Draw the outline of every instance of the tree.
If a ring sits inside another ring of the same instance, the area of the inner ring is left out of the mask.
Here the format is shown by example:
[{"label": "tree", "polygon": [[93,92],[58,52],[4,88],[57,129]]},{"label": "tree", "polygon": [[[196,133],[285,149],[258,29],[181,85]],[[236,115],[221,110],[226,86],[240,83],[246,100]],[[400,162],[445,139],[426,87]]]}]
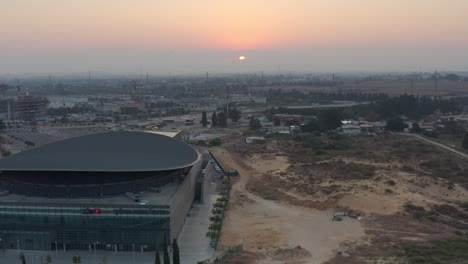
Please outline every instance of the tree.
[{"label": "tree", "polygon": [[229,117],[233,122],[237,122],[240,118],[240,116],[241,112],[236,108],[230,108],[229,111]]},{"label": "tree", "polygon": [[285,124],[287,126],[299,126],[300,124],[300,122],[299,121],[295,119],[290,119],[292,120],[287,120]]},{"label": "tree", "polygon": [[52,264],[52,256],[51,255],[47,255],[46,258],[46,263],[50,264],[51,262]]},{"label": "tree", "polygon": [[405,123],[404,123],[402,119],[398,117],[387,120],[386,130],[387,129],[391,131],[401,132],[402,131],[409,126]]},{"label": "tree", "polygon": [[210,139],[209,144],[211,146],[219,146],[223,143],[222,142],[220,138],[215,138],[211,140]]},{"label": "tree", "polygon": [[206,127],[208,123],[207,119],[207,115],[206,112],[203,112],[202,114],[202,118],[200,122],[204,128],[205,127]]},{"label": "tree", "polygon": [[166,264],[170,264],[170,260],[168,251],[167,247],[164,248],[163,257],[163,263]]},{"label": "tree", "polygon": [[164,244],[163,259],[163,263],[166,264],[170,264],[170,260],[168,250],[168,245],[167,238],[164,234]]},{"label": "tree", "polygon": [[281,121],[278,117],[275,117],[273,118],[274,126],[281,126]]},{"label": "tree", "polygon": [[155,264],[161,264],[159,252],[159,250],[156,246]]},{"label": "tree", "polygon": [[341,126],[342,125],[343,115],[341,111],[335,109],[331,109],[323,112],[319,118],[320,123],[322,128],[325,130],[333,130]]},{"label": "tree", "polygon": [[227,127],[227,117],[225,112],[220,112],[220,114],[219,112],[217,116],[218,118],[218,125],[221,127]]},{"label": "tree", "polygon": [[421,127],[420,127],[419,123],[415,122],[412,125],[412,127],[410,131],[412,133],[421,133],[422,131]]},{"label": "tree", "polygon": [[212,122],[211,122],[213,127],[216,127],[218,124],[218,118],[216,112],[213,112],[212,117]]},{"label": "tree", "polygon": [[23,252],[21,252],[19,256],[19,260],[20,260],[22,264],[26,264],[26,260],[25,256]]},{"label": "tree", "polygon": [[456,81],[460,80],[460,77],[458,75],[451,73],[449,74],[448,74],[443,78],[450,81]]},{"label": "tree", "polygon": [[167,239],[166,235],[164,235],[164,248],[167,248],[168,246]]},{"label": "tree", "polygon": [[80,264],[81,262],[81,256],[77,253],[76,252],[74,256],[72,256],[72,262],[75,264]]},{"label": "tree", "polygon": [[173,264],[180,264],[180,254],[177,242],[177,241],[174,237],[172,245],[173,247]]},{"label": "tree", "polygon": [[253,130],[257,130],[261,128],[262,126],[259,119],[255,119],[252,115],[250,122],[249,123],[250,128]]},{"label": "tree", "polygon": [[462,143],[462,147],[465,149],[468,149],[468,133],[465,133]]},{"label": "tree", "polygon": [[446,133],[453,134],[460,134],[458,135],[465,133],[465,130],[457,121],[456,122],[452,116],[448,121],[444,123],[445,127],[444,130]]},{"label": "tree", "polygon": [[318,131],[320,132],[321,130],[320,126],[317,120],[315,119],[313,119],[311,120],[303,126],[301,127],[301,131],[307,133],[307,132],[309,133],[313,132]]}]

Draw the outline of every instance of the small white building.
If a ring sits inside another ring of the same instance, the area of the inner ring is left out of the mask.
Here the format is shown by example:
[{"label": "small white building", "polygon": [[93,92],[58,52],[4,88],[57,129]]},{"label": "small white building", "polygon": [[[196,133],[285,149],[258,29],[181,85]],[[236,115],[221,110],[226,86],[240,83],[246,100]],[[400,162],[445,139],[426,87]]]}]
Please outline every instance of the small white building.
[{"label": "small white building", "polygon": [[434,129],[434,124],[429,122],[425,122],[427,123],[422,123],[420,124],[420,128],[425,131],[430,132],[434,131],[435,127]]},{"label": "small white building", "polygon": [[250,144],[264,141],[267,140],[263,137],[246,137],[245,142],[248,144]]},{"label": "small white building", "polygon": [[359,126],[350,124],[344,124],[338,129],[344,134],[350,136],[356,135],[360,135],[361,133],[361,128]]}]

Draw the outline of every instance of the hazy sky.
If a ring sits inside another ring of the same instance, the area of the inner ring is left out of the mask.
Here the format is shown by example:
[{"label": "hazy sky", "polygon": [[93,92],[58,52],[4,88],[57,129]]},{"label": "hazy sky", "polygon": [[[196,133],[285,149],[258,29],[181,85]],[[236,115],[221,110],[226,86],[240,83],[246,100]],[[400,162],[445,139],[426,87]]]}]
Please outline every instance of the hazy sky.
[{"label": "hazy sky", "polygon": [[[33,72],[34,73],[99,71],[121,73],[134,73],[143,72],[167,74],[213,72],[283,71],[419,71],[420,66],[424,70],[468,70],[468,0],[121,0],[0,0],[0,74]],[[236,59],[244,54],[248,60],[240,62]]]}]

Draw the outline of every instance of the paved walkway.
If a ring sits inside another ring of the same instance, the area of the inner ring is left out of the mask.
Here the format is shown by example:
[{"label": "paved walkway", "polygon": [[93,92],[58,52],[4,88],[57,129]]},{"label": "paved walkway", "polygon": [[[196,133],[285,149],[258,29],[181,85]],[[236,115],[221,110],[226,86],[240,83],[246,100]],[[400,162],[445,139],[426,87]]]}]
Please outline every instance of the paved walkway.
[{"label": "paved walkway", "polygon": [[[180,250],[182,264],[193,264],[210,258],[214,255],[214,250],[210,245],[210,239],[206,237],[207,230],[210,224],[209,219],[211,215],[212,206],[220,195],[208,195],[205,204],[193,206],[192,215],[188,217],[179,237],[178,242]],[[216,185],[212,185],[213,189]]]}]

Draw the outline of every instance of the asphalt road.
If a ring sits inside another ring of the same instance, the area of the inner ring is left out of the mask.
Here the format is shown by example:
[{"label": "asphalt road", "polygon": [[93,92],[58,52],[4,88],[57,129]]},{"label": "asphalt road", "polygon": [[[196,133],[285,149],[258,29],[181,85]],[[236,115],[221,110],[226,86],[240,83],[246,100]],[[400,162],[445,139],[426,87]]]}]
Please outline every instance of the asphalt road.
[{"label": "asphalt road", "polygon": [[460,151],[441,143],[428,139],[422,136],[416,134],[404,133],[398,133],[398,134],[406,136],[412,136],[437,146],[445,149],[463,158],[468,159],[468,154],[465,153]]}]

